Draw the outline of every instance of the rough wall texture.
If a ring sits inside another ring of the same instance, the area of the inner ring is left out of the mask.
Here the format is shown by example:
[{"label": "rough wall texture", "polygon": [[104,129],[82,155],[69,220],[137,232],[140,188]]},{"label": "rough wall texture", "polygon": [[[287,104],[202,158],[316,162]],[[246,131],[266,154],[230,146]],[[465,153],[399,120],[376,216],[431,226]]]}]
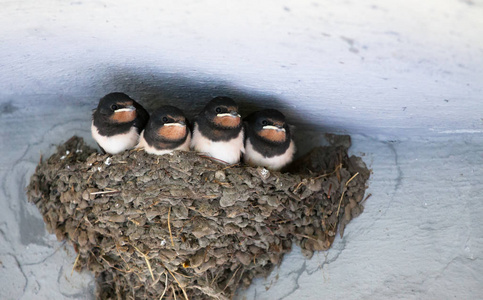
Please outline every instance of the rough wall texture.
[{"label": "rough wall texture", "polygon": [[90,111],[101,96],[112,91],[123,91],[153,108],[163,102],[185,107],[190,116],[212,95],[227,94],[242,102],[245,111],[260,107],[279,107],[297,126],[302,151],[323,141],[322,132],[350,133],[355,138],[353,151],[366,154],[365,160],[374,171],[365,213],[348,226],[343,239],[337,240],[331,250],[306,261],[297,252],[286,259],[276,274],[240,295],[240,299],[313,298],[377,299],[400,298],[483,298],[482,278],[483,234],[481,194],[483,125],[482,116],[483,60],[483,4],[482,0],[414,1],[245,1],[237,3],[220,1],[82,1],[29,0],[0,2],[0,208],[0,298],[63,298],[84,299],[93,294],[92,278],[87,274],[70,273],[75,255],[47,234],[36,208],[26,202],[24,188],[41,154],[49,156],[54,146],[77,133],[92,142],[89,136]]},{"label": "rough wall texture", "polygon": [[177,104],[202,100],[213,94],[229,94],[253,104],[281,106],[298,123],[342,131],[390,135],[458,131],[483,131],[479,112],[483,80],[483,1],[409,1],[388,3],[382,0],[333,2],[325,1],[246,1],[228,4],[223,1],[100,1],[94,2],[46,0],[38,1],[2,2],[0,61],[3,70],[0,76],[3,98],[12,101],[26,95],[61,95],[68,100],[76,100],[93,104],[100,96],[113,90],[122,90],[142,100],[165,100]]}]

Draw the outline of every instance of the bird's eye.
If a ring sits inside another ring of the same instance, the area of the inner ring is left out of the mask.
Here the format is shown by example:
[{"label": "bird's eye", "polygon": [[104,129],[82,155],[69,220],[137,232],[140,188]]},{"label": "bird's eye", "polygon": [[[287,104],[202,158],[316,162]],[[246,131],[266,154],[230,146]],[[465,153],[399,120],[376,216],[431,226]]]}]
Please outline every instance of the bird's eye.
[{"label": "bird's eye", "polygon": [[117,111],[118,107],[116,104],[112,104],[114,105],[111,105],[111,109],[115,111],[116,109]]},{"label": "bird's eye", "polygon": [[164,123],[168,122],[168,118],[167,117],[163,117],[162,120]]},{"label": "bird's eye", "polygon": [[267,120],[263,120],[262,123],[263,127],[264,126],[268,125],[268,121]]},{"label": "bird's eye", "polygon": [[218,107],[215,109],[216,113],[221,113],[222,109],[219,107]]}]

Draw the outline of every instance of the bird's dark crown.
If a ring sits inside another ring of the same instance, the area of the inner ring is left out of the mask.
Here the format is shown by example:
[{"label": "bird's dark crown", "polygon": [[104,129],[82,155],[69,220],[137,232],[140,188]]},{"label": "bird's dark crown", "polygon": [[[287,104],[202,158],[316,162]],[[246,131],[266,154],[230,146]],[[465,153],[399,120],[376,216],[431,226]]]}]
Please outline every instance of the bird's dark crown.
[{"label": "bird's dark crown", "polygon": [[[247,136],[254,149],[265,157],[271,157],[283,154],[289,148],[291,141],[290,129],[285,120],[285,116],[277,110],[273,109],[267,109],[253,113],[244,119]],[[264,126],[274,126],[283,131],[271,130],[264,130]]]},{"label": "bird's dark crown", "polygon": [[[253,133],[259,136],[258,133],[262,131],[265,126],[273,126],[277,127],[281,129],[285,129],[285,131],[287,138],[290,138],[290,129],[286,121],[285,117],[280,111],[273,109],[267,109],[258,111],[251,114],[245,118],[245,121],[248,126],[248,131]],[[273,142],[272,140],[268,142]]]},{"label": "bird's dark crown", "polygon": [[[141,105],[124,93],[116,92],[108,94],[102,98],[100,100],[97,107],[93,113],[93,123],[101,135],[107,136],[111,136],[128,132],[133,125],[139,134],[145,126],[149,118],[149,114]],[[134,106],[135,110],[130,109],[128,110],[122,110],[132,106]]]},{"label": "bird's dark crown", "polygon": [[214,98],[209,102],[207,103],[202,112],[206,118],[210,120],[212,119],[218,114],[234,112],[238,113],[238,106],[234,100],[228,97],[223,96],[219,96]]},{"label": "bird's dark crown", "polygon": [[[153,112],[144,131],[144,138],[149,145],[159,150],[166,149],[174,149],[184,143],[189,134],[189,130],[187,126],[187,121],[182,111],[176,107],[167,105],[169,106],[162,106]],[[183,125],[186,127],[171,127],[165,126],[166,124],[179,125]]]},{"label": "bird's dark crown", "polygon": [[168,105],[157,108],[152,114],[149,121],[147,126],[149,127],[151,126],[160,127],[167,123],[180,123],[187,124],[186,119],[184,114],[181,110],[173,106]]},{"label": "bird's dark crown", "polygon": [[[228,141],[238,136],[242,129],[242,123],[239,118],[238,107],[235,101],[228,97],[221,96],[213,98],[210,102],[209,101],[199,115],[197,116],[195,121],[198,126],[200,132],[206,137],[214,141]],[[230,115],[237,118],[229,118]]]},{"label": "bird's dark crown", "polygon": [[125,108],[133,105],[134,101],[127,95],[123,93],[116,92],[108,94],[100,99],[96,112],[103,115],[112,115],[115,110]]}]

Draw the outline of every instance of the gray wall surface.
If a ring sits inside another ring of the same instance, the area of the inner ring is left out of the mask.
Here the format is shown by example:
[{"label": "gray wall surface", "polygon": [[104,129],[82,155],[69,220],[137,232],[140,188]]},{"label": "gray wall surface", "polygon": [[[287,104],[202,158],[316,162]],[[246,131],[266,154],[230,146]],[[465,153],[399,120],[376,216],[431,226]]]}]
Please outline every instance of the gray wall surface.
[{"label": "gray wall surface", "polygon": [[214,95],[229,95],[239,102],[244,113],[264,106],[278,108],[296,125],[297,142],[302,153],[323,142],[325,132],[352,134],[353,153],[362,156],[372,171],[365,211],[347,227],[343,238],[337,238],[332,249],[306,260],[297,247],[267,279],[259,279],[248,290],[239,292],[238,299],[483,299],[483,178],[483,0],[372,1],[224,1],[220,0],[144,1],[90,1],[26,0],[0,2],[0,299],[93,299],[94,282],[91,274],[71,272],[76,255],[71,247],[47,233],[37,209],[26,201],[24,189],[41,155],[48,157],[57,145],[76,133],[94,145],[89,131],[91,112],[100,97],[112,91],[122,91],[152,109],[165,103],[177,105],[192,116]]}]

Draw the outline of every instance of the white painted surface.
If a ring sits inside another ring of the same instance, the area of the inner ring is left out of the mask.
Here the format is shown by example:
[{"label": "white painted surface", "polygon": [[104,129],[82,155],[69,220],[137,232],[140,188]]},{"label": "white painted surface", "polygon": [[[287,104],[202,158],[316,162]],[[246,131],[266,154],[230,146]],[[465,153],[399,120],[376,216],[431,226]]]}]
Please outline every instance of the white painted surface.
[{"label": "white painted surface", "polygon": [[170,103],[180,105],[180,101],[207,101],[210,94],[234,94],[240,100],[245,97],[251,103],[261,100],[264,106],[278,105],[300,123],[324,126],[332,130],[389,135],[427,134],[463,130],[483,131],[481,112],[483,77],[483,0],[382,1],[245,1],[230,3],[219,0],[205,1],[95,1],[26,0],[22,1],[3,1],[0,22],[0,51],[2,94],[14,96],[47,94],[62,95],[68,99],[74,97],[90,102],[114,90],[125,91],[137,99],[169,99]]},{"label": "white painted surface", "polygon": [[366,161],[374,171],[370,184],[371,197],[367,202],[365,212],[347,227],[343,239],[338,239],[331,250],[304,261],[296,249],[267,281],[262,280],[239,297],[250,299],[321,299],[483,299],[483,238],[482,170],[483,156],[483,0],[373,1],[211,1],[95,1],[26,0],[0,2],[0,259],[0,299],[91,299],[93,289],[92,276],[70,272],[76,256],[69,246],[67,253],[44,229],[42,219],[34,206],[26,203],[24,189],[41,153],[46,157],[52,153],[54,146],[75,134],[83,135],[94,145],[89,132],[91,113],[99,98],[112,91],[125,92],[150,108],[170,103],[184,109],[191,118],[213,95],[231,95],[241,104],[243,113],[258,107],[278,107],[298,129],[297,146],[303,151],[320,142],[324,131],[352,133],[355,139],[354,153],[364,152]]}]

